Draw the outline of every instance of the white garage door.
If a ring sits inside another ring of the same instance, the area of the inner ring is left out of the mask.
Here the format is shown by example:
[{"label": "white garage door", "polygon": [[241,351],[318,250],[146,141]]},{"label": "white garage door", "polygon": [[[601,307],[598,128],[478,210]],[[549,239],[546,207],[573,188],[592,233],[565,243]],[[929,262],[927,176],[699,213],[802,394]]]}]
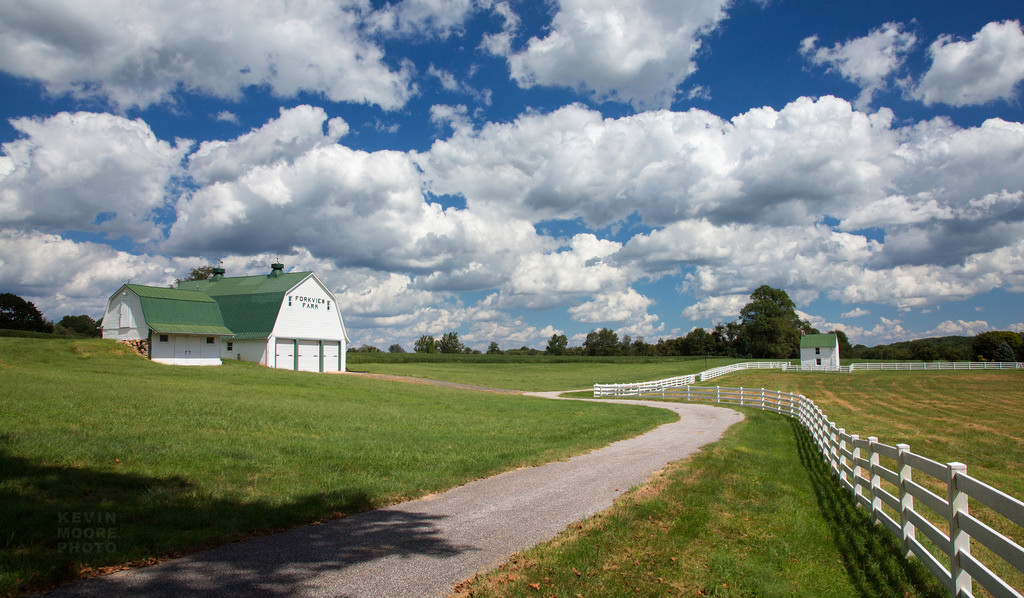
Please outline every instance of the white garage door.
[{"label": "white garage door", "polygon": [[298,369],[302,371],[316,372],[320,372],[320,356],[319,341],[304,341],[300,340],[298,344],[299,353],[298,360]]},{"label": "white garage door", "polygon": [[324,341],[323,346],[323,371],[328,372],[335,372],[339,371],[339,354],[340,344],[336,341]]},{"label": "white garage door", "polygon": [[276,356],[275,367],[278,368],[291,370],[295,369],[294,358],[294,339],[276,339]]}]

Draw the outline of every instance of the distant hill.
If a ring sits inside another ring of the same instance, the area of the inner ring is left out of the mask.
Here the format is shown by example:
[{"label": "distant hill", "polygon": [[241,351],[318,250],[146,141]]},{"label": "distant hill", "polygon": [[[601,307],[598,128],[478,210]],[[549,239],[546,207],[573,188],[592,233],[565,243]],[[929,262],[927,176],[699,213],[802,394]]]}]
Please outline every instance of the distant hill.
[{"label": "distant hill", "polygon": [[851,356],[842,355],[843,358],[862,359],[943,361],[968,361],[972,359],[971,345],[974,337],[962,336],[946,336],[906,341],[871,347],[861,345],[854,345]]}]

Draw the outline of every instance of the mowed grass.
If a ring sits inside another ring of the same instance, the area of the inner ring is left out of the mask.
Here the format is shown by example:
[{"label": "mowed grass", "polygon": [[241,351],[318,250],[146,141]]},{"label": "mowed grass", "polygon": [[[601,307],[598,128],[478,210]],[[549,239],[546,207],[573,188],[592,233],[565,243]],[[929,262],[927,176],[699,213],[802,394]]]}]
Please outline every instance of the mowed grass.
[{"label": "mowed grass", "polygon": [[884,529],[871,525],[866,516],[834,483],[806,434],[789,419],[744,408],[746,420],[732,427],[721,441],[708,446],[689,460],[673,464],[648,486],[632,491],[604,513],[575,525],[551,541],[517,555],[510,562],[459,587],[459,596],[593,596],[610,597],[741,596],[867,597],[944,596],[944,590],[920,564],[902,559],[896,539]]},{"label": "mowed grass", "polygon": [[[0,594],[50,585],[105,567],[150,560],[425,495],[506,470],[564,458],[652,428],[676,416],[663,410],[535,399],[521,396],[462,391],[345,376],[278,371],[236,361],[212,368],[173,367],[149,362],[111,341],[14,339],[0,339]],[[89,552],[65,544],[101,533],[101,546]]]},{"label": "mowed grass", "polygon": [[[780,596],[942,596],[945,591],[918,561],[903,559],[896,536],[870,522],[868,516],[834,480],[805,431],[790,418],[744,408],[748,420],[732,428],[723,441],[707,447],[690,460],[672,465],[653,485],[634,492],[601,516],[583,523],[460,589],[463,595],[484,596]],[[1024,497],[1024,478],[1019,474],[1024,458],[1024,372],[859,372],[850,375],[770,372],[762,370],[729,375],[712,382],[725,386],[792,390],[810,397],[835,421],[852,433],[878,436],[883,443],[908,443],[914,451],[939,461],[966,462],[969,473],[1017,497]],[[1017,588],[1024,588],[1024,576],[976,544],[971,551]],[[970,510],[1022,544],[1020,529],[971,501]]]},{"label": "mowed grass", "polygon": [[531,391],[567,390],[591,388],[594,384],[636,382],[652,380],[689,374],[740,361],[732,358],[674,357],[566,357],[544,356],[438,355],[427,356],[407,355],[403,361],[388,354],[349,354],[348,369],[383,374],[407,376],[448,381],[487,387]]}]

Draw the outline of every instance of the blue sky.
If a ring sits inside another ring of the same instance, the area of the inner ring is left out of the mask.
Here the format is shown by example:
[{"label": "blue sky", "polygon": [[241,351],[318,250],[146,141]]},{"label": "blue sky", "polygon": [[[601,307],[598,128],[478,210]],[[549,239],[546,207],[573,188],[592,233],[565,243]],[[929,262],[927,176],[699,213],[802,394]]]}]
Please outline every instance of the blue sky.
[{"label": "blue sky", "polygon": [[873,344],[994,329],[1023,330],[1024,254],[1024,35],[1020,2],[845,3],[773,0],[762,2],[404,0],[397,2],[152,2],[52,0],[0,4],[0,289],[32,299],[50,319],[83,312],[98,318],[108,295],[125,281],[165,286],[197,264],[222,262],[230,276],[265,272],[276,258],[290,270],[314,270],[338,296],[354,344],[410,346],[421,335],[455,330],[470,347],[543,347],[552,334],[566,334],[574,345],[599,326],[652,341],[732,320],[761,283],[785,289],[818,329],[843,328],[854,343]]}]

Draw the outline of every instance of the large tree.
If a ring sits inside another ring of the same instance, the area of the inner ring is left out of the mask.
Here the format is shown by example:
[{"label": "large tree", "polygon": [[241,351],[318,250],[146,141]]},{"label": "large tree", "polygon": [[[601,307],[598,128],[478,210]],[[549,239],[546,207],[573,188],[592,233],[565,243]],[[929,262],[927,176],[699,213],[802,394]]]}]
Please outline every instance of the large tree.
[{"label": "large tree", "polygon": [[784,290],[774,288],[763,284],[750,295],[751,301],[740,310],[740,344],[744,352],[756,358],[789,358],[799,354],[800,334],[806,323],[801,321],[795,310],[795,304]]},{"label": "large tree", "polygon": [[78,316],[68,315],[64,316],[58,323],[59,326],[81,336],[92,337],[99,337],[101,333],[97,322],[87,315],[83,314]]},{"label": "large tree", "polygon": [[42,332],[52,332],[52,324],[46,321],[33,303],[11,293],[2,293],[0,297],[0,329],[9,329]]},{"label": "large tree", "polygon": [[210,265],[203,265],[192,268],[187,276],[183,278],[176,279],[175,286],[179,286],[182,282],[191,281],[209,280],[214,274],[214,270],[218,266]]},{"label": "large tree", "polygon": [[547,354],[554,355],[564,355],[568,347],[568,340],[566,335],[553,334],[549,340],[545,351]]},{"label": "large tree", "polygon": [[583,347],[585,354],[591,356],[600,356],[619,355],[620,349],[618,335],[610,329],[606,328],[588,333],[585,340]]},{"label": "large tree", "polygon": [[442,353],[451,354],[458,353],[462,353],[464,349],[464,344],[460,341],[457,333],[453,331],[449,331],[444,334],[438,344],[438,350]]},{"label": "large tree", "polygon": [[1020,334],[1010,331],[989,331],[978,334],[972,339],[971,348],[974,358],[984,360],[993,361],[997,359],[996,354],[1002,343],[1006,343],[1010,348],[1015,356],[1021,356],[1022,350],[1022,338]]},{"label": "large tree", "polygon": [[436,341],[433,336],[427,335],[423,335],[414,342],[414,351],[417,353],[436,353],[438,349]]}]

